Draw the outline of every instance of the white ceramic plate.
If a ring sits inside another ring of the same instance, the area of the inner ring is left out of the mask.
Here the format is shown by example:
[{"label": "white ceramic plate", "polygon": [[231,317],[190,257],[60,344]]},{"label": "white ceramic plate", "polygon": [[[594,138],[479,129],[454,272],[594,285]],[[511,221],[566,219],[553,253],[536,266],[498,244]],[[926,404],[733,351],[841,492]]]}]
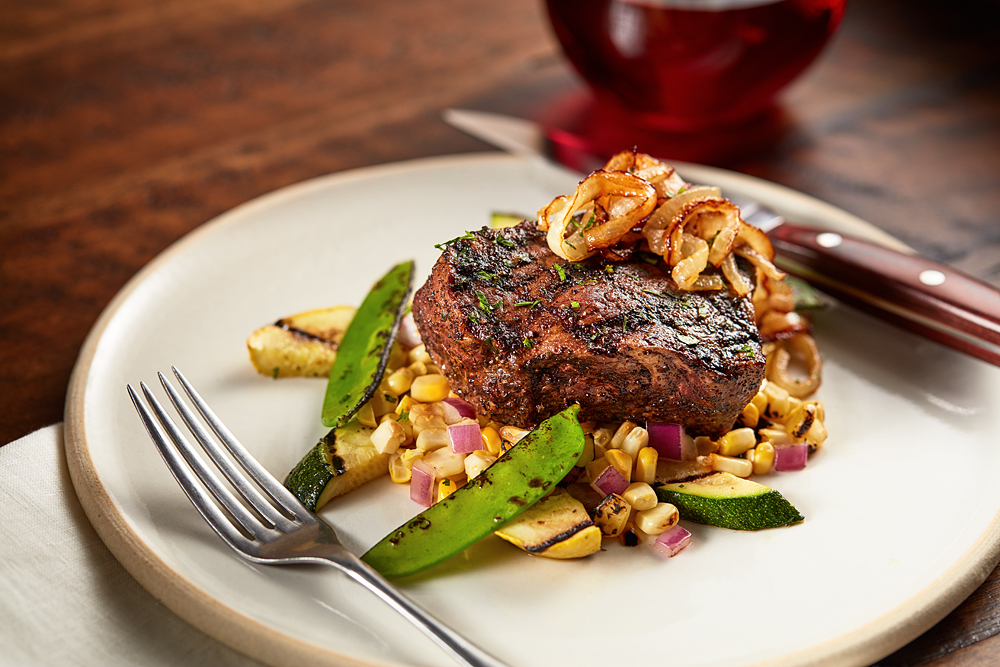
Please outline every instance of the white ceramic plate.
[{"label": "white ceramic plate", "polygon": [[[764,480],[788,497],[808,519],[791,528],[745,533],[692,525],[694,544],[670,560],[647,548],[611,547],[583,561],[560,562],[531,558],[493,537],[402,587],[416,601],[509,664],[524,667],[570,664],[580,667],[661,662],[672,667],[767,665],[865,665],[902,645],[941,618],[983,580],[997,561],[1000,452],[995,406],[1000,405],[1000,371],[841,307],[820,314],[815,331],[827,364],[820,396],[827,406],[830,440],[802,472],[771,475]],[[421,281],[438,253],[432,245],[486,224],[492,211],[531,212],[575,186],[576,178],[553,167],[505,156],[481,155],[424,160],[333,175],[288,188],[240,207],[187,236],[140,272],[111,304],[87,341],[72,380],[67,411],[67,447],[74,483],[91,520],[116,556],[153,593],[194,625],[254,657],[275,664],[451,665],[448,658],[382,604],[334,571],[321,568],[270,568],[244,563],[211,532],[184,498],[148,440],[125,393],[125,383],[155,383],[155,372],[179,366],[242,441],[280,478],[324,432],[318,419],[325,383],[320,380],[272,380],[253,372],[243,342],[256,327],[291,313],[332,304],[358,304],[373,282],[395,261],[416,257]],[[360,553],[416,511],[402,488],[383,478],[325,508],[348,546]],[[799,193],[740,175],[689,165],[681,170],[689,180],[722,185],[724,192],[757,198],[796,220],[892,241],[855,217]]]}]

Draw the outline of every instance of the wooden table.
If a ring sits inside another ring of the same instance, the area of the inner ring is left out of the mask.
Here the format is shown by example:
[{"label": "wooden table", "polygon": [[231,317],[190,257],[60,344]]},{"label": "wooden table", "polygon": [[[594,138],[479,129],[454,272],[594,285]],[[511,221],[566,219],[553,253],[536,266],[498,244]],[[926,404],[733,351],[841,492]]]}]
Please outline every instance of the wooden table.
[{"label": "wooden table", "polygon": [[[537,118],[583,87],[557,49],[538,0],[285,1],[173,0],[139,4],[117,0],[58,0],[48,3],[5,3],[0,12],[0,444],[61,419],[67,381],[82,341],[104,306],[133,274],[170,243],[225,210],[276,188],[330,172],[409,158],[484,150],[485,146],[445,126],[439,115],[447,107],[469,107]],[[1000,23],[1000,4],[971,0],[948,6],[926,0],[866,0],[850,5],[842,30],[818,62],[784,94],[785,132],[766,149],[721,165],[800,189],[865,218],[923,252],[1000,286],[1000,51],[995,33]],[[1000,665],[999,576],[996,572],[977,593],[926,635],[879,665]]]}]

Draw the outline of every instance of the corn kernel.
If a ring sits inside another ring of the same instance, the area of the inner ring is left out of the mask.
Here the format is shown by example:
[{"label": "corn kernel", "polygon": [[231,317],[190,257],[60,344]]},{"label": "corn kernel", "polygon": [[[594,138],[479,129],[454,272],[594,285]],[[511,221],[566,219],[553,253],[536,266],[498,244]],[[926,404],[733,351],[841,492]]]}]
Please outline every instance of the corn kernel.
[{"label": "corn kernel", "polygon": [[425,344],[421,343],[421,344],[411,349],[408,354],[408,357],[411,362],[421,362],[426,364],[432,362],[430,355],[427,353]]},{"label": "corn kernel", "polygon": [[378,427],[378,422],[376,418],[370,401],[358,410],[355,416],[362,425],[372,428]]},{"label": "corn kernel", "polygon": [[634,482],[625,490],[622,496],[635,510],[641,511],[650,509],[656,505],[658,501],[656,493],[648,483],[640,482]]},{"label": "corn kernel", "polygon": [[658,458],[658,454],[657,450],[651,447],[644,447],[639,450],[635,465],[635,472],[632,478],[638,482],[651,483],[655,481]]},{"label": "corn kernel", "polygon": [[446,477],[438,481],[438,486],[437,501],[442,500],[450,495],[459,488],[465,484],[459,482],[461,481],[452,478]]},{"label": "corn kernel", "polygon": [[467,455],[463,453],[453,453],[450,448],[442,447],[425,454],[423,461],[434,468],[437,478],[450,477],[454,477],[465,473],[464,461]]},{"label": "corn kernel", "polygon": [[427,367],[425,363],[421,361],[414,361],[406,367],[413,373],[414,377],[426,375],[427,373]]},{"label": "corn kernel", "polygon": [[580,468],[584,467],[589,463],[594,460],[594,443],[592,435],[584,435],[584,446],[578,459],[574,467]]},{"label": "corn kernel", "polygon": [[411,385],[416,376],[414,372],[407,367],[403,367],[396,370],[388,377],[386,382],[391,392],[397,397],[409,391]]},{"label": "corn kernel", "polygon": [[395,396],[385,391],[380,387],[374,394],[370,400],[369,403],[376,418],[388,413],[395,412],[398,402]]},{"label": "corn kernel", "polygon": [[413,379],[410,389],[410,394],[414,400],[422,402],[433,402],[440,401],[447,397],[450,391],[450,387],[446,379],[443,375],[435,374],[428,374]]},{"label": "corn kernel", "polygon": [[413,411],[411,411],[409,420],[412,424],[413,433],[419,437],[419,434],[426,430],[435,429],[445,429],[447,425],[443,417],[438,415],[434,415],[418,414],[414,416]]},{"label": "corn kernel", "polygon": [[758,414],[761,415],[765,413],[767,407],[768,401],[767,395],[764,392],[764,388],[769,383],[765,380],[758,392],[751,400],[750,403],[758,410]]},{"label": "corn kernel", "polygon": [[612,438],[608,449],[620,449],[625,438],[636,426],[635,422],[625,421],[618,428]]},{"label": "corn kernel", "polygon": [[634,524],[629,520],[624,528],[618,535],[618,539],[621,544],[628,547],[637,546],[640,544],[640,538],[636,532]]},{"label": "corn kernel", "polygon": [[606,450],[614,434],[611,428],[604,427],[596,429],[593,433],[595,444],[603,450]]},{"label": "corn kernel", "polygon": [[788,415],[789,407],[789,396],[788,391],[773,382],[768,382],[764,389],[768,401],[767,414],[769,414],[778,420],[782,420]]},{"label": "corn kernel", "polygon": [[636,459],[640,450],[648,445],[649,439],[648,431],[642,427],[636,426],[623,438],[620,449],[628,454],[634,460]]},{"label": "corn kernel", "polygon": [[765,429],[760,429],[758,432],[763,441],[767,441],[775,445],[789,445],[794,443],[794,440],[781,426],[775,425]]},{"label": "corn kernel", "polygon": [[483,450],[490,455],[496,457],[501,453],[501,439],[499,433],[493,427],[487,426],[481,429],[481,437],[483,444]]},{"label": "corn kernel", "polygon": [[446,446],[449,442],[446,428],[430,428],[420,431],[417,436],[415,442],[417,449],[423,452],[430,452]]},{"label": "corn kernel", "polygon": [[710,456],[713,468],[718,471],[730,473],[738,477],[745,478],[749,477],[753,471],[753,466],[751,462],[741,458],[734,458],[713,453],[708,456]]},{"label": "corn kernel", "polygon": [[508,425],[500,427],[499,434],[502,440],[512,445],[518,442],[530,433],[529,431]]},{"label": "corn kernel", "polygon": [[653,508],[636,512],[633,518],[636,527],[643,532],[649,535],[659,535],[675,525],[676,525],[679,519],[679,513],[674,505],[667,503],[657,503]]},{"label": "corn kernel", "polygon": [[593,524],[598,527],[604,536],[615,537],[625,528],[631,512],[631,507],[622,497],[615,494],[610,494],[594,509]]},{"label": "corn kernel", "polygon": [[390,456],[388,466],[390,479],[396,483],[406,483],[410,481],[412,464],[408,467],[403,459],[401,452],[397,451]]},{"label": "corn kernel", "polygon": [[827,430],[824,423],[817,418],[805,435],[805,441],[812,446],[819,446],[827,439],[828,435]]},{"label": "corn kernel", "polygon": [[380,454],[390,454],[396,451],[406,440],[406,434],[402,426],[391,420],[388,420],[381,423],[370,436],[371,443]]},{"label": "corn kernel", "polygon": [[756,443],[756,435],[752,429],[744,427],[732,430],[721,437],[717,440],[719,454],[730,457],[737,456],[754,447]]},{"label": "corn kernel", "polygon": [[788,433],[796,440],[802,439],[812,426],[815,420],[816,409],[814,404],[809,403],[805,403],[791,411],[785,423],[785,427]]},{"label": "corn kernel", "polygon": [[719,451],[719,444],[707,436],[697,436],[694,440],[698,454],[703,456],[715,452]]},{"label": "corn kernel", "polygon": [[763,475],[768,474],[771,470],[774,462],[775,452],[773,445],[768,442],[762,442],[755,448],[755,452],[752,463],[754,475]]},{"label": "corn kernel", "polygon": [[427,363],[426,366],[428,375],[433,374],[440,375],[444,376],[441,370],[436,364],[431,363]]},{"label": "corn kernel", "polygon": [[759,418],[760,414],[758,408],[751,402],[745,406],[741,414],[741,421],[745,426],[753,428],[757,426],[759,422]]},{"label": "corn kernel", "polygon": [[495,462],[497,458],[482,451],[478,451],[467,455],[464,461],[465,472],[468,479],[473,479]]},{"label": "corn kernel", "polygon": [[407,395],[402,397],[396,406],[395,412],[400,415],[404,413],[410,412],[414,405],[420,405],[411,396]]},{"label": "corn kernel", "polygon": [[606,452],[605,457],[609,463],[613,466],[628,480],[632,480],[632,458],[625,451],[618,449],[610,449]]},{"label": "corn kernel", "polygon": [[387,368],[394,369],[404,366],[408,363],[408,353],[398,341],[392,345],[389,359],[387,363]]}]

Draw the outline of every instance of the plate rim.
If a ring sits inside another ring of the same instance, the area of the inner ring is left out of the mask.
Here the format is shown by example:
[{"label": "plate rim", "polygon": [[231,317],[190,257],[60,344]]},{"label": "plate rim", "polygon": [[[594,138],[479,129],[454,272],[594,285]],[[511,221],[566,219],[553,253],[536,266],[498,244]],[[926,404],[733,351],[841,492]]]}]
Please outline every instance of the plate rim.
[{"label": "plate rim", "polygon": [[[73,487],[95,531],[120,563],[152,595],[198,629],[251,658],[271,665],[345,665],[373,667],[391,663],[374,663],[308,643],[263,624],[222,603],[170,568],[127,524],[98,475],[87,444],[85,404],[91,368],[102,336],[130,296],[162,265],[207,235],[219,233],[255,209],[270,207],[332,184],[433,167],[501,162],[530,164],[525,158],[494,152],[486,152],[418,158],[358,168],[308,179],[253,198],[201,224],[168,246],[135,274],[108,303],[84,341],[70,377],[64,411],[65,452]],[[867,665],[902,647],[932,627],[966,599],[991,573],[1000,559],[1000,508],[969,550],[936,579],[908,599],[867,624],[842,635],[800,651],[757,663],[767,667]],[[909,252],[905,244],[851,213],[799,191],[752,176],[708,166],[674,162],[680,171],[699,175],[697,180],[742,185],[806,205],[871,239]]]}]

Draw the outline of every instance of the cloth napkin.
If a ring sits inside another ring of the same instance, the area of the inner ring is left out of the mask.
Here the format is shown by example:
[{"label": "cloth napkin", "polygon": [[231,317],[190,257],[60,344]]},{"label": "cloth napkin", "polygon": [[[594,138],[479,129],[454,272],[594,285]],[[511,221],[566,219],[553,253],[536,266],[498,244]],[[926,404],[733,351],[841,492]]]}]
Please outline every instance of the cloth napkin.
[{"label": "cloth napkin", "polygon": [[224,646],[181,619],[151,596],[115,559],[91,526],[75,494],[65,461],[62,423],[39,430],[0,449],[0,665],[32,666],[36,665],[115,666],[179,666],[262,667],[260,663]]}]

